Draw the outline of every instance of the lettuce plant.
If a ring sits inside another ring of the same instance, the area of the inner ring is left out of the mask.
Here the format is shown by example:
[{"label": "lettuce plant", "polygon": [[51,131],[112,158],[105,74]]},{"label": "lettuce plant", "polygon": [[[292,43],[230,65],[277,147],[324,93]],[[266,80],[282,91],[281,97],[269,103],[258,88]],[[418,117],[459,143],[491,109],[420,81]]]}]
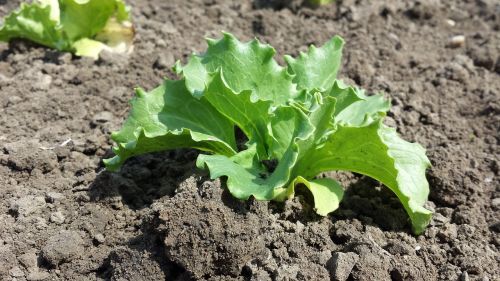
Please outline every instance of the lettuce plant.
[{"label": "lettuce plant", "polygon": [[8,15],[0,29],[0,41],[7,42],[15,38],[27,39],[45,46],[63,51],[73,52],[77,55],[98,58],[99,53],[103,50],[123,53],[131,51],[134,32],[132,25],[129,19],[129,9],[122,0],[36,0],[30,4],[21,3],[20,8]]},{"label": "lettuce plant", "polygon": [[[112,139],[118,144],[114,148],[115,156],[104,161],[110,171],[117,170],[128,158],[141,154],[179,148],[194,148],[202,151],[197,160],[197,167],[209,169],[212,178],[226,177],[228,190],[234,197],[245,200],[252,196],[256,199],[282,201],[293,197],[296,186],[302,186],[311,191],[316,212],[323,216],[337,209],[343,196],[343,189],[335,179],[316,177],[323,172],[338,170],[350,171],[369,176],[383,183],[394,192],[409,215],[415,232],[420,234],[429,222],[432,213],[423,207],[429,192],[425,171],[430,165],[423,148],[418,144],[406,142],[398,136],[395,130],[382,123],[391,103],[381,95],[366,95],[362,89],[348,86],[335,78],[341,62],[343,39],[336,36],[319,49],[312,45],[307,53],[302,53],[296,58],[285,56],[287,67],[282,67],[273,58],[275,51],[271,46],[262,44],[258,40],[242,43],[226,32],[221,40],[208,39],[208,48],[205,53],[191,56],[186,65],[176,64],[174,69],[181,78],[177,80],[165,80],[162,85],[148,93],[137,88],[130,113],[121,130],[112,134]],[[235,130],[240,130],[246,137],[244,145],[235,136]]]}]

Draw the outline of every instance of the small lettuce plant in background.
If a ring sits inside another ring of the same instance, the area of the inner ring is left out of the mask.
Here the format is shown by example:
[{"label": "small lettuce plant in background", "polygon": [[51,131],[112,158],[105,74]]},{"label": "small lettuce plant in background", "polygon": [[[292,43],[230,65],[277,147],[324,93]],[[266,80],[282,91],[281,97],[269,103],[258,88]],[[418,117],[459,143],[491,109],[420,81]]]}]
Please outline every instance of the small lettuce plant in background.
[{"label": "small lettuce plant in background", "polygon": [[26,39],[51,48],[74,53],[79,56],[87,56],[96,59],[101,51],[106,50],[111,52],[124,53],[131,52],[134,34],[134,30],[130,20],[129,9],[122,0],[36,0],[30,4],[22,3],[20,7],[4,18],[0,31],[0,41],[8,42],[12,39]]},{"label": "small lettuce plant in background", "polygon": [[[323,172],[341,170],[354,172],[368,176],[382,182],[398,197],[409,216],[415,233],[421,233],[430,222],[431,212],[423,207],[429,192],[425,172],[430,163],[422,146],[402,140],[393,128],[382,123],[391,103],[380,94],[368,95],[360,88],[348,86],[336,78],[340,63],[344,40],[337,35],[319,49],[312,45],[307,53],[302,53],[296,58],[285,56],[287,67],[282,67],[273,58],[275,51],[272,47],[255,40],[245,43],[238,41],[233,35],[226,33],[221,40],[208,39],[208,49],[202,54],[192,56],[186,65],[177,64],[174,68],[180,80],[166,80],[150,93],[138,88],[131,104],[131,111],[121,130],[111,135],[116,144],[113,158],[104,161],[108,169],[115,172],[128,158],[141,154],[179,148],[194,148],[202,151],[197,160],[197,167],[208,169],[212,178],[226,177],[227,188],[234,197],[244,200],[253,197],[258,200],[282,201],[293,197],[297,186],[307,188],[313,196],[315,212],[324,216],[338,208],[344,194],[343,188],[332,178],[317,178]],[[237,130],[245,133],[244,144],[236,136]]]},{"label": "small lettuce plant in background", "polygon": [[308,3],[315,6],[319,6],[329,4],[335,1],[336,0],[309,0]]}]

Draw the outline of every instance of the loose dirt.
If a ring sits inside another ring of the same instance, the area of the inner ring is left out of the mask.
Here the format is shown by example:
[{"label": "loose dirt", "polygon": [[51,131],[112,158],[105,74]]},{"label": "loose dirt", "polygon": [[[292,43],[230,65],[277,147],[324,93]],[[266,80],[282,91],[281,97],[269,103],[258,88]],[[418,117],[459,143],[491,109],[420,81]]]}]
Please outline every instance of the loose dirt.
[{"label": "loose dirt", "polygon": [[[500,212],[499,167],[500,83],[500,4],[494,0],[460,1],[425,0],[413,1],[347,0],[317,9],[301,5],[301,1],[158,0],[130,1],[137,32],[135,52],[129,57],[105,54],[96,62],[19,41],[0,45],[0,280],[483,280],[500,280]],[[346,173],[331,173],[349,188],[339,211],[324,219],[313,214],[306,194],[283,204],[234,200],[224,190],[224,182],[208,180],[206,172],[195,169],[196,151],[182,150],[146,155],[129,160],[119,173],[105,172],[101,160],[111,155],[109,133],[119,128],[127,114],[134,87],[153,88],[166,76],[174,77],[169,69],[177,58],[184,62],[188,54],[205,50],[204,37],[219,37],[221,30],[232,32],[244,41],[256,37],[276,48],[281,62],[283,53],[296,55],[310,44],[320,45],[334,35],[341,35],[346,40],[341,77],[372,92],[385,92],[394,104],[386,123],[396,126],[404,138],[424,145],[433,164],[427,175],[431,186],[430,202],[426,206],[435,212],[432,223],[422,236],[412,236],[406,215],[395,196],[378,183],[365,177]],[[19,5],[20,0],[0,1],[0,17]]]}]

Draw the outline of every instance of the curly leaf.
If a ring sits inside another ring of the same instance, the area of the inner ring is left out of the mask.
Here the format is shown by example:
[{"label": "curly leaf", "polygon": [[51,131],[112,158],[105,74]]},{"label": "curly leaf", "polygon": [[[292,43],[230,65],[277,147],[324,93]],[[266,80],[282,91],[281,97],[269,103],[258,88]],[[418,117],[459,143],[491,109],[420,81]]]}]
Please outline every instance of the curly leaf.
[{"label": "curly leaf", "polygon": [[232,157],[228,157],[220,155],[199,155],[197,162],[197,166],[201,168],[208,167],[212,180],[223,176],[227,177],[227,186],[231,194],[238,199],[246,200],[251,196],[258,200],[282,200],[283,187],[289,181],[292,167],[296,164],[297,156],[296,150],[292,149],[287,151],[276,169],[271,174],[266,170],[264,166],[259,163],[255,145],[252,145],[246,150]]},{"label": "curly leaf", "polygon": [[[333,115],[335,111],[336,101],[333,97],[327,97],[323,98],[318,92],[313,97],[315,106],[312,106],[310,110],[307,113],[307,121],[302,122],[307,122],[308,126],[313,127],[312,131],[305,137],[294,139],[294,143],[288,144],[290,146],[294,145],[297,146],[298,152],[298,164],[293,169],[296,170],[302,166],[302,159],[323,145],[331,134],[335,132],[336,128],[332,121]],[[300,176],[295,171],[294,176]]]},{"label": "curly leaf", "polygon": [[43,6],[49,6],[50,8],[50,19],[58,23],[60,22],[60,13],[59,0],[37,0],[39,1],[34,0],[39,3]]},{"label": "curly leaf", "polygon": [[392,190],[400,200],[412,221],[415,233],[421,233],[430,220],[431,212],[423,207],[429,193],[429,189],[425,174],[425,170],[431,165],[425,154],[425,150],[418,144],[406,142],[399,137],[394,129],[386,127],[379,121],[365,127],[348,127],[340,126],[324,146],[303,158],[301,168],[296,172],[305,177],[311,177],[325,171],[338,170],[352,171],[369,176],[381,182]]},{"label": "curly leaf", "polygon": [[73,44],[73,48],[75,49],[75,54],[79,56],[92,57],[90,58],[98,59],[100,52],[109,48],[104,43],[94,40],[86,38],[84,38],[77,41]]},{"label": "curly leaf", "polygon": [[36,2],[32,4],[26,4],[22,3],[20,8],[9,15],[5,18],[3,26],[0,29],[0,41],[10,41],[11,39],[18,38],[27,39],[42,45],[62,50],[66,50],[70,48],[69,42],[64,36],[60,29],[57,28],[59,22],[51,18],[54,16],[51,11],[52,9],[50,5],[42,4]]},{"label": "curly leaf", "polygon": [[[252,196],[259,200],[282,200],[294,195],[287,191],[286,186],[290,179],[293,169],[297,163],[299,152],[299,146],[295,143],[299,140],[305,140],[309,138],[314,130],[307,118],[298,108],[291,106],[281,107],[279,111],[274,113],[271,120],[273,134],[276,138],[272,146],[273,152],[277,153],[276,145],[285,150],[279,154],[279,162],[277,166],[273,171],[269,171],[260,163],[256,144],[250,145],[248,149],[232,157],[228,157],[216,155],[200,155],[197,162],[197,166],[202,168],[206,166],[210,171],[211,178],[217,178],[223,176],[228,177],[227,184],[228,188],[233,196],[240,199],[247,199]],[[278,142],[286,140],[286,143]]]},{"label": "curly leaf", "polygon": [[273,113],[270,123],[270,129],[272,137],[270,147],[271,157],[277,159],[281,159],[290,148],[293,145],[295,145],[298,139],[303,140],[307,140],[315,130],[308,117],[308,116],[295,106],[283,106],[276,109]]},{"label": "curly leaf", "polygon": [[102,31],[96,36],[96,40],[85,38],[79,40],[74,43],[73,46],[76,55],[81,56],[91,57],[95,59],[98,59],[100,53],[104,50],[116,53],[130,53],[133,48],[132,43],[133,45],[134,32],[132,26],[126,23],[119,23],[112,17]]},{"label": "curly leaf", "polygon": [[122,22],[130,20],[130,9],[123,0],[114,0],[116,6],[115,17],[118,22]]},{"label": "curly leaf", "polygon": [[346,85],[340,80],[336,80],[330,89],[326,92],[327,96],[335,98],[336,102],[334,115],[336,116],[345,109],[351,105],[356,102],[365,100],[366,96],[362,95],[358,90],[352,87]]},{"label": "curly leaf", "polygon": [[271,46],[262,44],[256,39],[246,43],[239,42],[233,35],[224,32],[224,37],[218,41],[209,39],[207,41],[209,46],[206,52],[200,55],[193,55],[186,66],[176,65],[175,69],[177,73],[182,74],[185,78],[189,89],[194,93],[201,93],[210,78],[209,73],[215,72],[221,69],[224,73],[224,77],[232,90],[238,93],[247,90],[252,91],[252,100],[264,100],[271,101],[275,104],[283,104],[290,99],[298,95],[296,87],[292,82],[293,77],[288,73],[286,69],[278,65],[273,58],[275,51]]},{"label": "curly leaf", "polygon": [[289,69],[295,76],[293,81],[298,85],[299,89],[304,89],[311,90],[315,88],[322,90],[326,90],[332,87],[336,79],[336,76],[341,64],[342,48],[343,48],[344,40],[338,36],[334,36],[329,42],[317,49],[314,45],[310,46],[308,53],[300,53],[300,56],[296,59],[290,56],[284,56],[289,68]]},{"label": "curly leaf", "polygon": [[115,0],[60,0],[60,23],[66,35],[72,42],[84,38],[91,38],[103,29],[110,18],[115,14],[117,7]]},{"label": "curly leaf", "polygon": [[[202,169],[206,167],[209,169],[211,178],[214,179],[224,176],[228,178],[226,184],[231,194],[238,199],[245,200],[252,196],[258,200],[273,200],[273,191],[275,187],[272,182],[267,182],[265,178],[267,174],[263,167],[253,160],[256,156],[256,150],[254,145],[252,152],[247,150],[242,153],[230,158],[222,155],[199,155],[197,161],[197,166]],[[251,166],[247,166],[250,162]]]},{"label": "curly leaf", "polygon": [[356,89],[357,95],[359,97],[362,99],[353,103],[346,107],[335,116],[335,122],[346,125],[353,126],[364,126],[382,118],[385,117],[386,113],[390,108],[390,101],[386,100],[383,95],[379,94],[371,96],[366,96],[362,90]]},{"label": "curly leaf", "polygon": [[243,91],[239,93],[234,92],[226,83],[221,70],[210,76],[210,80],[209,84],[205,90],[203,98],[207,100],[212,106],[241,129],[249,139],[249,143],[255,143],[259,154],[264,160],[267,156],[267,146],[268,130],[267,126],[270,121],[270,112],[271,102],[259,100],[255,101],[251,101],[251,91]]},{"label": "curly leaf", "polygon": [[236,153],[233,124],[223,116],[205,100],[193,97],[186,88],[183,80],[177,81],[166,81],[159,87],[148,93],[140,89],[136,90],[138,95],[132,102],[132,110],[127,120],[120,131],[112,134],[112,138],[118,145],[115,149],[116,156],[106,162],[108,169],[115,170],[129,157],[146,153],[177,148],[195,148],[205,151],[231,156]]},{"label": "curly leaf", "polygon": [[124,53],[131,51],[134,32],[130,22],[128,9],[122,0],[39,0],[30,5],[22,4],[20,8],[6,17],[4,24],[0,29],[0,41],[9,41],[15,38],[27,39],[42,45],[64,51],[70,51],[82,56],[89,56],[97,59],[99,53],[103,50]]},{"label": "curly leaf", "polygon": [[339,208],[339,205],[342,200],[344,195],[344,191],[340,184],[336,181],[332,179],[328,178],[323,178],[311,180],[307,180],[304,178],[299,176],[291,183],[289,188],[288,193],[293,194],[295,191],[296,185],[302,184],[308,188],[312,195],[314,199],[314,205],[317,215],[325,216]]}]

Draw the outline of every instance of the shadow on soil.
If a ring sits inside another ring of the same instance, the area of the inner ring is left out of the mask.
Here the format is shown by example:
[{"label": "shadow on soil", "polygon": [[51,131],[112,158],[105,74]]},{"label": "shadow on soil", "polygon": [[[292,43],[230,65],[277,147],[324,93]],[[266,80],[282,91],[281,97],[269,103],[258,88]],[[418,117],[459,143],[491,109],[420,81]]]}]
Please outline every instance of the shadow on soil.
[{"label": "shadow on soil", "polygon": [[[113,204],[126,204],[130,209],[137,210],[147,208],[156,200],[166,196],[171,197],[183,181],[199,172],[194,164],[198,154],[195,150],[181,150],[149,154],[129,159],[119,172],[113,173],[105,171],[101,172],[91,185],[88,193],[92,201],[98,201],[109,204],[113,207],[122,208]],[[333,221],[341,219],[357,219],[368,225],[378,226],[385,230],[401,231],[410,231],[407,215],[397,197],[387,188],[382,186],[377,182],[367,177],[359,176],[353,176],[340,207],[331,217]],[[157,216],[147,214],[142,220],[140,234],[128,241],[126,246],[112,251],[106,261],[100,269],[100,276],[104,278],[111,278],[116,270],[113,265],[122,264],[121,260],[134,259],[134,253],[148,252],[151,257],[163,272],[168,280],[192,280],[191,275],[182,267],[172,261],[167,257],[163,241],[165,234]],[[198,181],[198,192],[201,197],[210,200],[221,200],[224,205],[236,213],[259,212],[258,208],[265,208],[271,212],[280,214],[281,218],[291,221],[300,221],[305,224],[322,219],[314,213],[312,204],[313,198],[305,188],[296,187],[297,194],[295,198],[284,203],[273,202],[266,204],[252,200],[244,201],[234,199],[222,183],[224,188],[220,198],[209,198],[212,190],[221,186],[211,181],[202,182]],[[337,243],[342,243],[341,238],[331,237]]]},{"label": "shadow on soil", "polygon": [[[108,257],[99,269],[99,276],[106,280],[111,280],[120,279],[118,275],[123,275],[123,271],[140,271],[122,277],[141,277],[140,270],[148,267],[138,268],[135,264],[141,264],[143,260],[142,253],[147,252],[152,260],[156,263],[158,268],[164,273],[165,280],[186,281],[193,280],[190,274],[181,266],[170,260],[166,254],[165,247],[163,241],[165,234],[160,231],[160,224],[157,217],[148,217],[143,220],[141,227],[141,234],[129,240],[125,247],[118,247],[109,253]],[[124,265],[128,265],[132,267],[128,269],[120,268]]]},{"label": "shadow on soil", "polygon": [[[197,172],[195,161],[198,154],[195,150],[180,149],[177,150],[159,153],[153,153],[131,158],[122,167],[118,172],[107,172],[103,166],[99,167],[100,172],[91,185],[88,194],[91,201],[98,201],[120,209],[123,203],[133,210],[138,210],[149,207],[155,200],[165,196],[173,196],[180,183]],[[117,272],[126,271],[126,269],[114,268],[122,264],[128,264],[135,259],[140,263],[141,259],[140,253],[147,252],[163,272],[168,280],[192,280],[186,270],[170,260],[166,255],[163,241],[164,235],[161,231],[159,222],[157,217],[152,215],[146,215],[142,221],[139,235],[129,240],[126,246],[117,248],[111,251],[108,257],[99,270],[99,276],[107,280],[116,277]],[[113,155],[110,150],[102,159],[108,158]]]},{"label": "shadow on soil", "polygon": [[[136,210],[148,207],[156,200],[164,196],[173,196],[180,183],[190,176],[197,172],[195,161],[198,154],[196,151],[183,149],[159,153],[154,153],[131,158],[122,167],[120,171],[116,172],[105,171],[103,166],[102,170],[91,185],[89,191],[89,196],[92,201],[102,201],[114,204],[122,204],[122,202],[132,209]],[[110,154],[103,158],[108,158]]]},{"label": "shadow on soil", "polygon": [[343,200],[340,205],[339,209],[332,214],[334,220],[341,219],[350,219],[355,218],[361,221],[365,224],[370,225],[377,226],[384,230],[391,231],[405,231],[410,232],[411,230],[408,217],[401,203],[394,193],[386,187],[369,177],[361,176],[358,179],[348,186]]}]

